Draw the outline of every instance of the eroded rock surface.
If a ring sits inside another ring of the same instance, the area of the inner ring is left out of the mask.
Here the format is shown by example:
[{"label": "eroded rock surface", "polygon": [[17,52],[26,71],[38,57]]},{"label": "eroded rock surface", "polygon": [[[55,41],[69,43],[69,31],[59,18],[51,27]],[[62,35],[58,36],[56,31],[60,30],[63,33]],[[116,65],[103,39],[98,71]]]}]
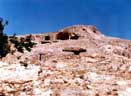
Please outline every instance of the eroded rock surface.
[{"label": "eroded rock surface", "polygon": [[[109,37],[105,36],[101,33],[98,30],[95,26],[77,25],[60,30],[57,32],[42,34],[36,34],[32,35],[32,40],[38,44],[32,48],[32,52],[26,52],[23,54],[16,52],[13,55],[9,54],[0,61],[0,96],[131,96],[131,46],[131,41],[122,39]],[[75,55],[71,52],[75,52],[78,51],[82,53]],[[69,50],[70,52],[65,52]]]}]

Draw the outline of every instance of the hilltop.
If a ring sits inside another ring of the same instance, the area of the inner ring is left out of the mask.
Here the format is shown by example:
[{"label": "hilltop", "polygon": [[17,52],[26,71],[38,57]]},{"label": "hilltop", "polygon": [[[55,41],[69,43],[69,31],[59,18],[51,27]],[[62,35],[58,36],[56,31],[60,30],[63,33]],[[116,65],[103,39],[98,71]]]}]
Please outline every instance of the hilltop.
[{"label": "hilltop", "polygon": [[[0,95],[3,96],[130,96],[131,92],[130,79],[131,81],[131,41],[113,37],[106,36],[99,31],[95,26],[87,25],[76,25],[59,30],[55,32],[39,34],[31,34],[33,42],[38,43],[32,49],[31,53],[26,51],[24,53],[20,53],[16,51],[14,54],[9,54],[0,61],[0,73],[1,71],[0,80]],[[19,36],[19,38],[25,38],[29,35]]]}]

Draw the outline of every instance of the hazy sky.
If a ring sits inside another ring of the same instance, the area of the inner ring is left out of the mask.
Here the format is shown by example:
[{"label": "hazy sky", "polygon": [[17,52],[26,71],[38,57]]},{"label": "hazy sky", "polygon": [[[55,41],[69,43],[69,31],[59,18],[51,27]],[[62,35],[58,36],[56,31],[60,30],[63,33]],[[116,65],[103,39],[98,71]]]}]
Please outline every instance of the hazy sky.
[{"label": "hazy sky", "polygon": [[91,25],[96,25],[101,32],[107,35],[112,36],[118,36],[116,37],[131,39],[131,0],[0,0],[0,17],[4,18],[4,20],[9,20],[9,25],[5,27],[5,32],[8,34],[13,34],[14,32],[17,34],[27,34],[32,33],[47,32],[56,31],[62,28],[72,25],[80,24]]}]

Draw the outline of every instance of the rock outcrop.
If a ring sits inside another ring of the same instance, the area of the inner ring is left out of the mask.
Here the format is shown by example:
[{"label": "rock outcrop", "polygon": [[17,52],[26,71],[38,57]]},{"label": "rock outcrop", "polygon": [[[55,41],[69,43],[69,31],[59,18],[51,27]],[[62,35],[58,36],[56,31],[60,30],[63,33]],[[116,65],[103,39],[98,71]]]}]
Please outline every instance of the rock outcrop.
[{"label": "rock outcrop", "polygon": [[86,49],[78,47],[67,47],[63,49],[63,51],[70,52],[72,52],[76,55],[78,55],[82,52],[86,52]]},{"label": "rock outcrop", "polygon": [[[18,52],[14,52],[14,54],[9,54],[0,61],[0,96],[130,96],[131,92],[131,45],[131,40],[125,40],[117,38],[109,37],[105,36],[101,33],[98,30],[95,26],[77,25],[65,28],[56,32],[41,34],[32,34],[32,40],[38,44],[33,47],[31,52],[24,52],[23,54]],[[26,38],[26,35],[21,37]],[[72,54],[72,52],[76,54],[77,52],[77,55]]]}]

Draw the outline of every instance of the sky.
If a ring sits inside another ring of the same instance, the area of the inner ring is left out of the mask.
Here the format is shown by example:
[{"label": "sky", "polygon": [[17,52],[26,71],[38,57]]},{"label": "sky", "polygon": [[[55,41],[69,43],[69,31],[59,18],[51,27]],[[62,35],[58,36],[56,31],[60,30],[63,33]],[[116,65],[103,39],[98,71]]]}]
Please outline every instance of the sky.
[{"label": "sky", "polygon": [[18,35],[35,33],[48,32],[53,32],[63,28],[66,27],[79,24],[86,25],[94,25],[104,34],[108,36],[117,37],[127,39],[131,39],[131,0],[0,0],[0,15],[4,20],[8,20],[9,21],[9,25],[5,27],[5,32],[9,35],[11,35],[15,33]]}]

